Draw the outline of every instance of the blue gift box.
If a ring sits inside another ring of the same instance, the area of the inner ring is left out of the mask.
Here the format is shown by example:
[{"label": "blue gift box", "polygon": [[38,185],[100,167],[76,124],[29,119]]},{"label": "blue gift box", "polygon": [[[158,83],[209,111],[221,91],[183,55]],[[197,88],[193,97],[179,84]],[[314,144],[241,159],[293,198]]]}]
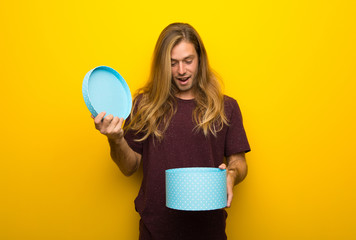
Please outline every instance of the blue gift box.
[{"label": "blue gift box", "polygon": [[218,168],[206,168],[197,167],[193,168],[179,168],[166,170],[166,207],[179,210],[198,211],[220,209],[226,207],[227,199],[226,176],[226,170],[222,170]]}]

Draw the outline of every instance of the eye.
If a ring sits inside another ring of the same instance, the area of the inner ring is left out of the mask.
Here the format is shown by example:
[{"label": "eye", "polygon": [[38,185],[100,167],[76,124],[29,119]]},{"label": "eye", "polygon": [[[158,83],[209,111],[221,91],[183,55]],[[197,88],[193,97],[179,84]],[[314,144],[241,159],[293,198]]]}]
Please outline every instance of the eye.
[{"label": "eye", "polygon": [[186,62],[185,60],[186,64],[191,64],[192,62],[192,60],[186,60]]},{"label": "eye", "polygon": [[178,63],[175,62],[171,62],[171,66],[173,67]]}]

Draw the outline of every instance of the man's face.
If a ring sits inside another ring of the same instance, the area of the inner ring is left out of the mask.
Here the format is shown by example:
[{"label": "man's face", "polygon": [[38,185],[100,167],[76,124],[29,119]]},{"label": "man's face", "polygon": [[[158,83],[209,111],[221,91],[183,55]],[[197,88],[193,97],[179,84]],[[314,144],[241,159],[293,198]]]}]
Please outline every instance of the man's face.
[{"label": "man's face", "polygon": [[172,48],[171,54],[171,62],[172,78],[175,84],[179,90],[177,97],[184,99],[193,99],[194,97],[193,84],[195,80],[198,70],[198,63],[199,61],[198,56],[193,44],[189,42],[183,41]]}]

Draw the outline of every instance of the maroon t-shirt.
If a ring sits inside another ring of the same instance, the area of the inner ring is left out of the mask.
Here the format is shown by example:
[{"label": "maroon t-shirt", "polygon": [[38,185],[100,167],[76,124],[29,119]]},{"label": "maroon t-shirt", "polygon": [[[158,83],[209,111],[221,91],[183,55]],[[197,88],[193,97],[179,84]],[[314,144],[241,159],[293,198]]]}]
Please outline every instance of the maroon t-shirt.
[{"label": "maroon t-shirt", "polygon": [[[138,195],[135,201],[135,205],[137,212],[141,215],[140,226],[140,239],[160,239],[164,240],[169,239],[226,239],[225,230],[225,223],[227,215],[224,209],[209,211],[182,211],[170,209],[166,207],[165,188],[165,169],[188,167],[217,167],[223,163],[224,158],[233,154],[250,151],[250,147],[245,132],[242,121],[241,113],[237,101],[225,95],[225,113],[230,125],[225,125],[222,130],[218,132],[216,138],[211,134],[206,137],[201,131],[197,131],[192,115],[196,105],[194,100],[183,100],[176,97],[177,107],[177,111],[173,117],[165,133],[162,141],[155,140],[152,136],[142,142],[133,141],[139,137],[132,131],[125,132],[125,138],[131,148],[136,152],[142,155],[143,173],[143,181]],[[129,119],[125,124],[129,123]]]}]

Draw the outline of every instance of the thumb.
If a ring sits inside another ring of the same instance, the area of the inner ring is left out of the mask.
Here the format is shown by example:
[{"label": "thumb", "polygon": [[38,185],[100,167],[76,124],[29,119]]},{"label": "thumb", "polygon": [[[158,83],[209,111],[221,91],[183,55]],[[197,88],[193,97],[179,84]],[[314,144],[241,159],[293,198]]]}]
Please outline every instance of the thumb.
[{"label": "thumb", "polygon": [[226,164],[222,163],[223,164],[219,165],[219,169],[223,170],[226,169]]}]

